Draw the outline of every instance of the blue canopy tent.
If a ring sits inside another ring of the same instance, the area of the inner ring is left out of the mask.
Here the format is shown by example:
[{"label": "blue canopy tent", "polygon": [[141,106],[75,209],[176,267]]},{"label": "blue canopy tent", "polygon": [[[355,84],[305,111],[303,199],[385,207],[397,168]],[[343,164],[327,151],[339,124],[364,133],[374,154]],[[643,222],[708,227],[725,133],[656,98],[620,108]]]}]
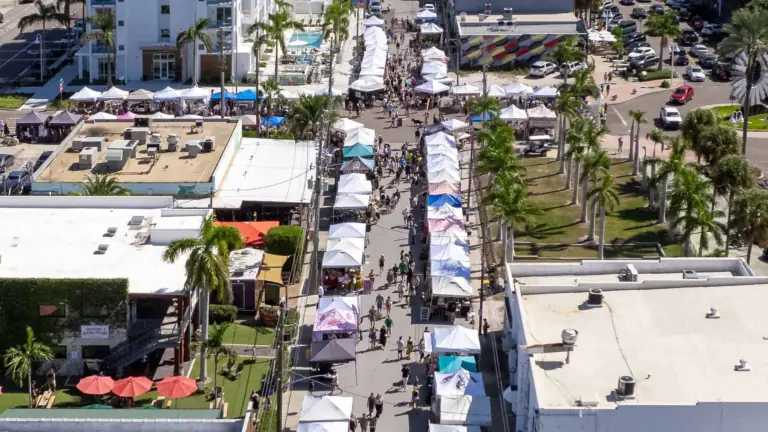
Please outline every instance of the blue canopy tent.
[{"label": "blue canopy tent", "polygon": [[[486,121],[490,120],[491,116],[492,115],[488,112],[484,112],[484,119],[482,118],[480,114],[472,114],[471,117],[471,121],[474,122],[480,122],[484,120]],[[493,114],[494,116],[498,116],[499,114],[495,112]]]},{"label": "blue canopy tent", "polygon": [[357,143],[352,146],[344,147],[343,150],[343,157],[344,159],[356,157],[370,158],[374,158],[374,153],[373,146],[365,146],[361,144]]},{"label": "blue canopy tent", "polygon": [[[225,100],[231,100],[235,98],[235,94],[231,92],[227,91],[225,91]],[[212,95],[211,98],[212,101],[216,101],[221,99],[221,92],[217,92]]]},{"label": "blue canopy tent", "polygon": [[445,260],[430,260],[430,276],[435,277],[441,276],[470,278],[470,271],[469,262],[463,262],[450,259]]},{"label": "blue canopy tent", "polygon": [[270,117],[262,117],[261,122],[262,126],[278,127],[284,124],[285,122],[285,117],[279,116],[272,116]]},{"label": "blue canopy tent", "polygon": [[438,356],[438,371],[444,373],[453,373],[463,368],[471,372],[477,372],[477,367],[475,358],[470,356]]},{"label": "blue canopy tent", "polygon": [[462,206],[461,199],[460,195],[445,194],[443,195],[429,195],[427,198],[427,206],[441,206],[446,204],[451,206],[460,208]]},{"label": "blue canopy tent", "polygon": [[253,102],[257,100],[261,100],[262,96],[257,96],[255,91],[250,89],[240,91],[240,92],[236,94],[235,99],[236,102]]}]

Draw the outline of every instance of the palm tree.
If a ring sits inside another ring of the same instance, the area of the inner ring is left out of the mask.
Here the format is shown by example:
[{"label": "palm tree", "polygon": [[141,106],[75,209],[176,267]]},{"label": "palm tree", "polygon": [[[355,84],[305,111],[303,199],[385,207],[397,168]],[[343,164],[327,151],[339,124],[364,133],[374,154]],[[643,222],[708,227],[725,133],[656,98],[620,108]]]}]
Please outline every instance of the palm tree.
[{"label": "palm tree", "polygon": [[[272,78],[270,78],[262,84],[262,88],[263,96],[265,101],[267,114],[267,118],[271,118],[275,101],[281,98],[280,92],[281,88],[276,80]],[[266,125],[267,126],[266,133],[267,137],[269,137],[270,123],[269,120]]]},{"label": "palm tree", "polygon": [[[640,125],[647,123],[645,116],[645,112],[640,110],[630,110],[629,114],[632,119],[632,125],[637,127],[631,133],[631,135],[634,131],[634,136],[630,136],[630,160],[634,160],[632,176],[637,176],[639,172],[639,163],[640,159],[639,154],[639,137]],[[632,144],[634,139],[634,145]]]},{"label": "palm tree", "polygon": [[112,69],[116,46],[115,41],[115,31],[117,23],[114,13],[111,10],[107,13],[94,15],[87,18],[87,21],[96,27],[99,31],[92,31],[83,35],[83,40],[97,42],[102,44],[106,47],[107,55],[107,76],[106,80],[108,89],[113,86],[113,74]]},{"label": "palm tree", "polygon": [[563,87],[568,91],[578,97],[597,97],[601,90],[594,80],[593,75],[595,65],[591,63],[588,68],[575,72],[572,77],[573,79],[571,83]]},{"label": "palm tree", "polygon": [[266,22],[259,22],[254,25],[272,40],[275,52],[274,80],[278,78],[279,55],[280,51],[286,52],[285,36],[284,33],[291,29],[304,30],[304,25],[300,22],[293,19],[291,14],[286,7],[279,7],[275,13],[270,13]]},{"label": "palm tree", "polygon": [[[656,195],[655,193],[657,189],[656,187],[652,187],[645,182],[649,178],[655,178],[657,169],[664,161],[662,158],[654,156],[649,156],[643,159],[644,169],[644,181],[643,183],[647,185],[648,193],[648,208],[651,209],[655,208]],[[650,169],[650,177],[646,178],[648,169]]]},{"label": "palm tree", "polygon": [[691,250],[691,239],[696,230],[701,230],[702,236],[699,250],[701,254],[708,246],[707,232],[713,234],[720,245],[722,240],[716,227],[716,218],[722,216],[720,212],[709,210],[712,198],[712,185],[710,181],[702,177],[698,171],[693,165],[685,165],[681,171],[675,174],[669,199],[669,214],[674,218],[671,227],[681,232],[686,254]]},{"label": "palm tree", "polygon": [[747,190],[735,200],[733,213],[734,217],[732,223],[733,227],[739,235],[743,242],[747,244],[747,252],[746,261],[750,263],[753,243],[761,247],[768,247],[768,191],[757,188],[752,188]]},{"label": "palm tree", "polygon": [[588,148],[583,139],[586,130],[591,121],[581,117],[579,117],[572,123],[571,128],[568,132],[566,139],[569,146],[566,156],[569,160],[569,166],[572,166],[571,170],[576,172],[573,178],[573,193],[570,205],[574,206],[578,205],[580,173],[581,164],[588,151]]},{"label": "palm tree", "polygon": [[[172,241],[164,253],[162,258],[166,262],[173,263],[183,255],[187,256],[185,267],[186,271],[185,290],[189,292],[198,289],[199,307],[199,316],[202,323],[202,340],[208,340],[209,300],[212,293],[216,294],[219,301],[224,304],[230,304],[232,295],[230,282],[229,263],[229,252],[243,247],[243,242],[240,234],[235,228],[222,226],[215,226],[212,217],[204,219],[198,238],[185,238]],[[201,351],[200,380],[204,382],[207,378],[206,357],[206,347],[202,344]]]},{"label": "palm tree", "polygon": [[320,128],[325,121],[332,123],[338,118],[338,109],[328,110],[330,97],[326,95],[301,95],[288,119],[289,128],[293,134],[297,139],[306,139],[315,140],[319,138]]},{"label": "palm tree", "polygon": [[[332,98],[333,74],[336,52],[340,50],[341,43],[349,38],[349,30],[350,23],[349,19],[351,11],[351,7],[350,0],[333,0],[333,2],[325,7],[322,27],[324,40],[330,41],[329,61],[328,62],[329,71],[328,94]],[[328,141],[330,141],[331,131],[331,122],[327,122],[327,135]],[[331,99],[327,100],[330,104]]]},{"label": "palm tree", "polygon": [[685,153],[688,149],[687,141],[683,140],[679,137],[674,137],[669,140],[671,145],[671,149],[670,156],[661,163],[658,172],[651,178],[649,186],[652,188],[661,188],[660,198],[659,213],[657,223],[661,224],[666,223],[667,205],[667,196],[668,184],[671,179],[675,178],[688,167],[684,160]]},{"label": "palm tree", "polygon": [[[562,161],[561,162],[558,174],[565,174],[565,139],[567,131],[568,120],[580,114],[578,109],[582,106],[582,102],[575,97],[570,91],[564,91],[559,94],[555,101],[555,109],[559,116],[558,121],[558,148],[556,160]],[[566,178],[566,185],[570,184],[570,178]]]},{"label": "palm tree", "polygon": [[[217,390],[218,365],[221,358],[227,358],[233,361],[237,358],[237,353],[232,349],[225,345],[225,332],[232,323],[224,322],[219,325],[214,325],[207,338],[206,338],[198,344],[202,352],[207,352],[207,358],[213,357],[214,365],[213,388]],[[216,393],[215,397],[220,396]]]},{"label": "palm tree", "polygon": [[35,362],[48,361],[54,358],[51,348],[37,340],[31,327],[26,326],[26,340],[24,344],[14,347],[9,348],[4,356],[4,366],[6,370],[6,374],[14,380],[20,387],[26,377],[27,381],[29,402],[29,407],[33,407],[32,388],[32,374]]},{"label": "palm tree", "polygon": [[[663,55],[670,40],[678,39],[682,34],[681,28],[676,21],[675,14],[669,10],[666,13],[658,15],[654,14],[647,20],[645,33],[651,36],[660,37],[660,46],[659,57],[663,60]],[[663,61],[659,61],[658,70],[661,70]],[[672,63],[672,53],[670,53],[670,66]]]},{"label": "palm tree", "polygon": [[507,262],[508,257],[514,256],[514,230],[516,225],[520,223],[526,223],[535,215],[540,214],[540,210],[528,200],[528,191],[525,183],[518,182],[516,176],[507,176],[508,170],[496,177],[493,186],[483,197],[483,204],[491,206],[491,219],[499,223],[503,230],[502,243],[503,262]]},{"label": "palm tree", "polygon": [[685,117],[680,128],[682,136],[690,143],[692,149],[697,155],[700,163],[703,151],[700,145],[703,142],[702,137],[704,133],[709,127],[714,126],[719,123],[718,119],[712,110],[702,109],[699,109],[690,111]]},{"label": "palm tree", "polygon": [[619,204],[619,197],[617,192],[614,187],[614,183],[613,178],[609,169],[602,169],[600,178],[597,184],[591,188],[588,194],[588,198],[594,202],[596,207],[600,208],[600,229],[599,252],[599,259],[604,260],[605,228],[606,211],[612,212]]},{"label": "palm tree", "polygon": [[742,126],[742,154],[746,155],[747,142],[748,120],[751,110],[753,85],[757,76],[756,72],[760,62],[760,58],[768,49],[768,27],[766,23],[768,19],[768,11],[762,10],[753,11],[748,9],[734,11],[730,24],[725,24],[724,29],[728,36],[718,44],[718,53],[725,55],[739,53],[746,58],[744,75],[745,85],[745,93],[742,102],[743,112],[745,120]]},{"label": "palm tree", "polygon": [[718,124],[704,129],[700,135],[698,143],[698,154],[708,165],[713,166],[717,164],[719,160],[728,155],[740,153],[739,139],[735,130],[730,127]]},{"label": "palm tree", "polygon": [[514,153],[513,146],[515,140],[514,136],[514,132],[510,126],[504,122],[494,118],[488,123],[486,128],[482,130],[478,133],[478,139],[485,144],[478,153],[475,168],[478,173],[483,174],[491,174],[492,177],[507,170],[520,170],[519,163]]},{"label": "palm tree", "polygon": [[721,158],[709,173],[712,180],[714,193],[712,204],[712,209],[714,209],[717,195],[728,196],[726,222],[725,255],[728,256],[730,245],[730,239],[731,235],[730,228],[730,222],[733,204],[736,193],[754,187],[756,179],[749,161],[741,155],[736,154],[732,154]]},{"label": "palm tree", "polygon": [[70,18],[66,22],[62,23],[68,31],[71,29],[71,16],[72,14],[71,9],[74,4],[83,4],[83,21],[85,21],[85,0],[57,0],[56,5],[58,11],[64,15]]},{"label": "palm tree", "polygon": [[40,44],[39,48],[42,54],[41,78],[47,69],[47,65],[44,46],[47,32],[46,24],[49,22],[55,22],[66,26],[69,21],[69,16],[63,14],[52,4],[47,4],[40,0],[35,0],[35,10],[31,13],[20,18],[17,25],[20,33],[29,27],[36,24],[42,24],[42,31]]},{"label": "palm tree", "polygon": [[131,191],[121,186],[120,185],[116,176],[108,174],[93,174],[86,178],[84,182],[80,186],[82,190],[82,195],[91,196],[124,196],[131,195]]},{"label": "palm tree", "polygon": [[189,45],[193,46],[192,47],[193,75],[192,80],[192,85],[197,87],[198,81],[198,62],[197,57],[198,41],[202,44],[208,52],[213,51],[213,43],[211,37],[206,31],[211,22],[210,18],[200,18],[191,26],[178,34],[176,42],[177,48],[181,51]]},{"label": "palm tree", "polygon": [[[261,63],[260,57],[263,46],[270,44],[270,36],[262,31],[258,21],[247,28],[246,34],[253,36],[253,45],[252,49],[255,59],[255,87],[257,95],[256,110],[257,115],[260,114],[261,92],[259,82]],[[258,121],[256,125],[256,132],[258,137],[260,129],[260,121]]]},{"label": "palm tree", "polygon": [[568,76],[567,68],[563,67],[568,63],[584,60],[585,56],[579,46],[579,37],[575,36],[571,36],[558,43],[557,44],[551,56],[560,66],[564,84],[567,80]]},{"label": "palm tree", "polygon": [[491,97],[485,94],[467,102],[467,109],[470,114],[479,114],[481,117],[481,121],[484,128],[486,121],[486,113],[489,118],[493,118],[499,116],[500,107],[500,103],[499,99]]},{"label": "palm tree", "polygon": [[587,222],[588,210],[590,214],[590,223],[587,241],[593,241],[595,236],[596,208],[594,201],[590,202],[588,194],[590,186],[596,185],[601,173],[606,170],[610,170],[611,162],[607,152],[598,148],[593,148],[587,155],[583,163],[583,169],[581,182],[582,184],[582,195],[583,199],[582,206],[581,223]]}]

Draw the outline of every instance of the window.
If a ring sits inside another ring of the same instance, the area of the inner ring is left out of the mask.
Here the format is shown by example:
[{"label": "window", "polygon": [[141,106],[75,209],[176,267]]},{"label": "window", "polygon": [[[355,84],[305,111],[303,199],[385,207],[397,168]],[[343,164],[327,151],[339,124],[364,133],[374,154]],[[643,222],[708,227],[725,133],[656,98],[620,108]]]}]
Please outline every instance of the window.
[{"label": "window", "polygon": [[57,345],[51,347],[52,352],[55,359],[66,359],[67,357],[67,346],[63,345]]},{"label": "window", "polygon": [[108,312],[106,306],[100,305],[84,305],[82,311],[83,317],[90,318],[95,318],[107,316]]},{"label": "window", "polygon": [[123,20],[119,20],[118,23],[118,27],[122,27],[124,26],[124,22]]},{"label": "window", "polygon": [[62,303],[50,305],[39,305],[39,317],[48,317],[61,318],[66,317],[66,304]]},{"label": "window", "polygon": [[93,346],[82,346],[82,359],[102,359],[107,357],[110,353],[110,347],[106,345],[97,345]]},{"label": "window", "polygon": [[160,8],[160,13],[163,14],[170,14],[170,6],[168,5],[161,5]]},{"label": "window", "polygon": [[170,38],[170,30],[168,29],[161,29],[160,33],[160,37],[163,38]]},{"label": "window", "polygon": [[216,21],[218,25],[223,25],[231,23],[232,17],[232,12],[231,8],[217,8],[216,13]]},{"label": "window", "polygon": [[124,45],[118,45],[118,51],[124,51]]}]

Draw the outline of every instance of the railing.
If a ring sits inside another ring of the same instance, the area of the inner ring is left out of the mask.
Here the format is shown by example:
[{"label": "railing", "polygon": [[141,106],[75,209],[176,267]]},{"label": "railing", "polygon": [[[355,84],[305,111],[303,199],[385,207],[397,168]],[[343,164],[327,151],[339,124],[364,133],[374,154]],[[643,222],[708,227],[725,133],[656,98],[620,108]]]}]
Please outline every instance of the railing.
[{"label": "railing", "polygon": [[94,6],[113,6],[116,4],[116,0],[91,0],[91,5]]},{"label": "railing", "polygon": [[210,5],[230,5],[232,4],[232,0],[207,0],[207,4]]},{"label": "railing", "polygon": [[102,364],[109,368],[123,363],[130,363],[139,354],[144,355],[161,343],[176,343],[179,339],[177,323],[172,327],[160,327],[146,333],[138,338],[123,343],[113,348],[109,355],[102,360]]},{"label": "railing", "polygon": [[212,21],[208,24],[207,28],[210,29],[227,28],[232,27],[233,23],[234,22],[230,19],[231,20],[218,20]]}]

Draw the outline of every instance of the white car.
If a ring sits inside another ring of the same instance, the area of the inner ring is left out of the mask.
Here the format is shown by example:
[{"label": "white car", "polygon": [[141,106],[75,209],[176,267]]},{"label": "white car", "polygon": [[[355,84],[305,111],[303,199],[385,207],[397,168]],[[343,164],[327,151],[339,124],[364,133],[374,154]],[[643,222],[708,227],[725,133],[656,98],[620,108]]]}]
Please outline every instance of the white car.
[{"label": "white car", "polygon": [[586,70],[588,67],[586,63],[584,62],[569,62],[562,66],[563,70],[569,75],[582,70]]},{"label": "white car", "polygon": [[721,24],[708,23],[703,27],[701,31],[701,35],[707,36],[719,34],[723,32],[723,28]]},{"label": "white car", "polygon": [[656,54],[653,48],[649,47],[639,47],[628,55],[629,59],[631,60],[635,58],[647,55],[656,55]]},{"label": "white car", "polygon": [[530,65],[529,75],[539,77],[544,77],[552,73],[554,73],[557,67],[554,63],[542,61],[538,61]]},{"label": "white car", "polygon": [[681,115],[678,109],[673,107],[662,107],[660,113],[660,118],[662,125],[664,129],[676,129],[680,127],[683,120]]},{"label": "white car", "polygon": [[704,45],[698,44],[693,46],[690,50],[690,54],[694,57],[700,57],[698,56],[709,54],[708,48]]},{"label": "white car", "polygon": [[706,77],[703,69],[699,66],[692,65],[686,68],[686,74],[689,81],[697,82],[701,82],[705,81]]},{"label": "white car", "polygon": [[424,6],[424,9],[430,11],[434,13],[435,12],[435,8],[434,4],[430,3],[426,3]]}]

